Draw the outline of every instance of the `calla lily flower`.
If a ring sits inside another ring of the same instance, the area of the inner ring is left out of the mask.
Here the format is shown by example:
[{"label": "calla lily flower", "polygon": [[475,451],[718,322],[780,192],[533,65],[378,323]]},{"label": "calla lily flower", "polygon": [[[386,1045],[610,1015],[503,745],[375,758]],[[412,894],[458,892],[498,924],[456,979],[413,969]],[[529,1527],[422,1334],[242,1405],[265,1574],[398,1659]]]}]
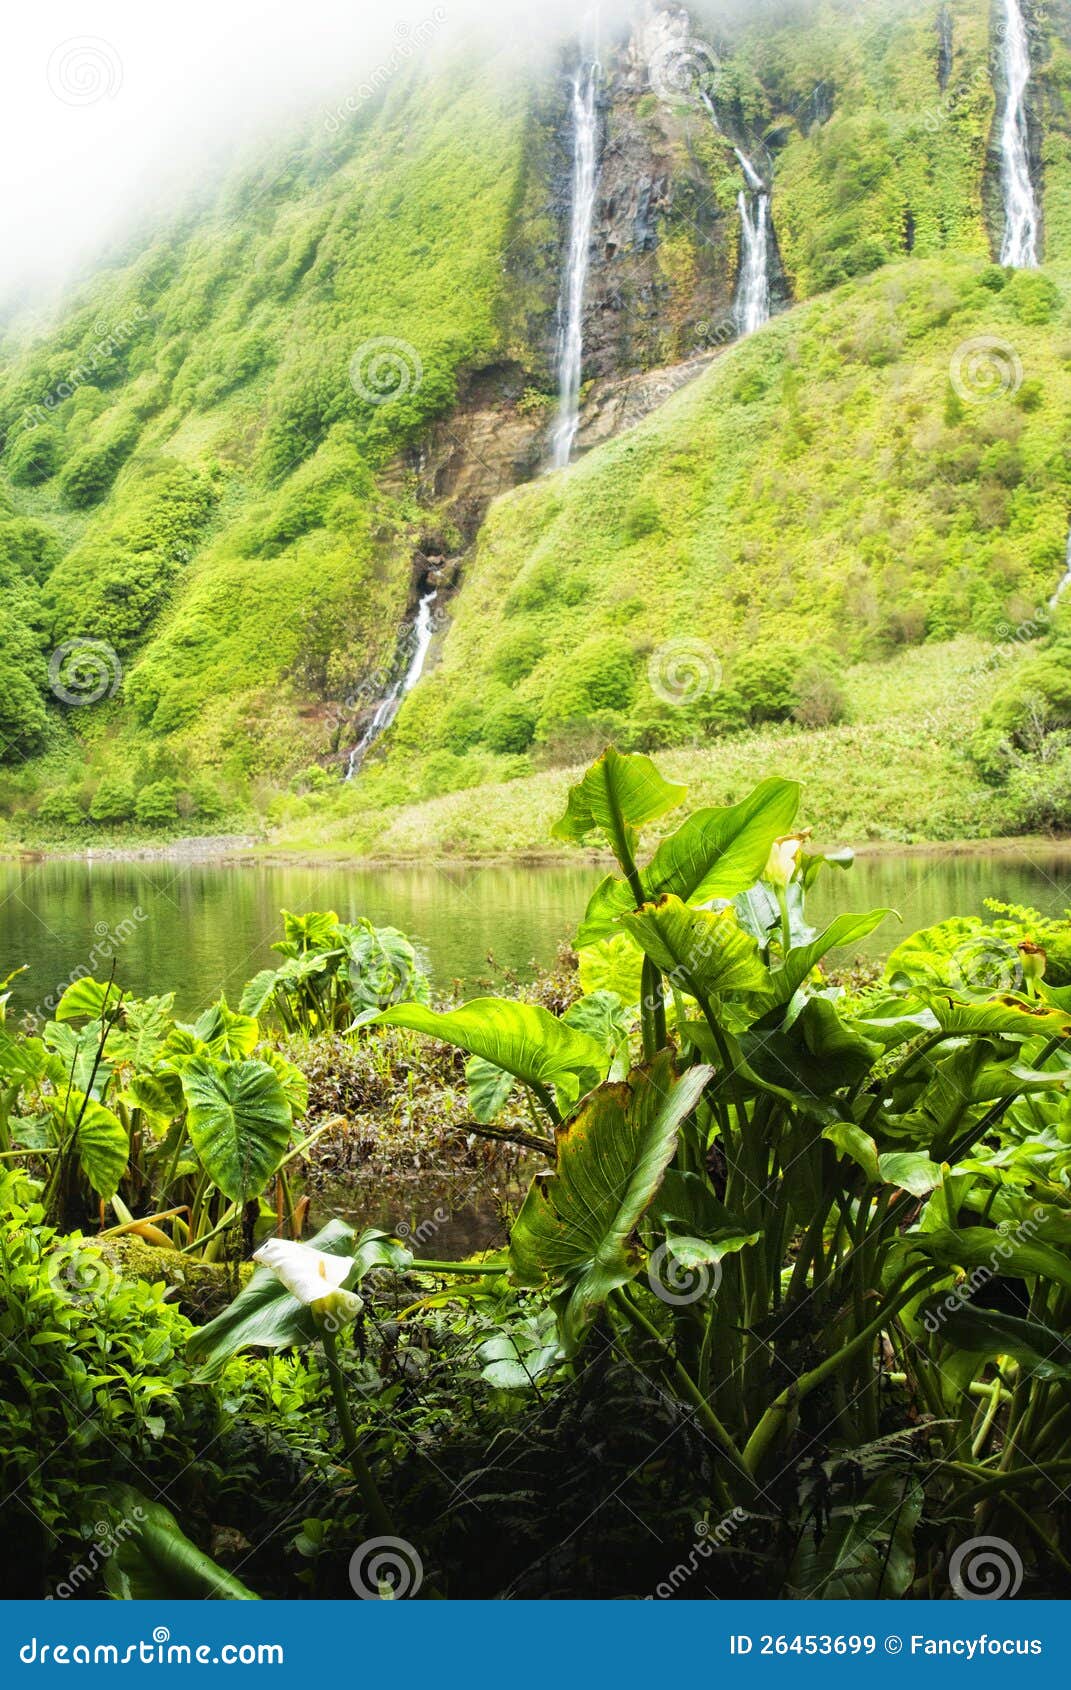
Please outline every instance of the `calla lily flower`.
[{"label": "calla lily flower", "polygon": [[809,832],[791,834],[774,839],[763,875],[767,882],[777,888],[786,888],[791,881],[797,869],[803,845],[809,837]]},{"label": "calla lily flower", "polygon": [[353,1269],[353,1258],[325,1253],[305,1244],[271,1237],[254,1253],[253,1260],[269,1268],[297,1301],[310,1309],[318,1321],[331,1321],[336,1329],[355,1320],[363,1306],[361,1298],[354,1293],[342,1289],[342,1283]]}]

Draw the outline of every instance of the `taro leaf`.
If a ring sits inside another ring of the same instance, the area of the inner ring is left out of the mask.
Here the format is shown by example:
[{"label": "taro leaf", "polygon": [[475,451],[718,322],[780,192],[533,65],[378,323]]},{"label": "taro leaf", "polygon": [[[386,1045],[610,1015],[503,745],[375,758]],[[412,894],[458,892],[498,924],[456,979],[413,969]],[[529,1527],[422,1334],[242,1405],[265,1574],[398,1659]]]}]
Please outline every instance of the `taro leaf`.
[{"label": "taro leaf", "polygon": [[588,1034],[566,1025],[541,1006],[506,999],[477,998],[448,1013],[438,1013],[419,1003],[398,1005],[373,1016],[371,1023],[406,1027],[453,1044],[513,1074],[525,1084],[557,1091],[560,1106],[567,1108],[575,1102],[582,1088],[596,1083],[608,1070],[609,1058],[604,1048]]},{"label": "taro leaf", "polygon": [[578,976],[582,990],[586,993],[611,992],[629,1006],[639,1004],[643,991],[642,982],[643,954],[630,936],[621,930],[581,949],[578,961]]},{"label": "taro leaf", "polygon": [[426,1001],[428,994],[428,985],[412,944],[401,931],[393,927],[376,928],[369,921],[345,929],[347,955],[346,976],[351,1006],[356,1011],[380,1008],[398,1001]]},{"label": "taro leaf", "polygon": [[925,1153],[916,1151],[884,1152],[879,1156],[879,1169],[882,1183],[895,1186],[918,1198],[924,1196],[941,1185],[943,1174],[941,1166],[930,1159]]},{"label": "taro leaf", "polygon": [[949,1033],[968,1035],[1066,1037],[1071,1035],[1071,1013],[1057,1007],[1030,1001],[1009,993],[981,1002],[970,1003],[960,1001],[948,994],[920,990],[915,994],[924,1000],[932,1010],[940,1028]]},{"label": "taro leaf", "polygon": [[767,990],[770,978],[754,938],[742,929],[732,908],[714,912],[690,908],[678,898],[668,894],[653,904],[646,904],[639,911],[623,916],[621,923],[660,970],[700,1001],[725,992],[751,993]]},{"label": "taro leaf", "polygon": [[1003,1232],[985,1227],[967,1227],[957,1229],[943,1228],[928,1232],[909,1233],[902,1241],[903,1248],[930,1256],[941,1265],[966,1270],[985,1268],[993,1277],[1037,1278],[1056,1283],[1071,1291],[1071,1257],[1048,1245],[1024,1238],[1014,1230]]},{"label": "taro leaf", "polygon": [[114,1012],[120,1002],[121,994],[119,988],[113,983],[101,983],[87,976],[73,981],[63,993],[54,1012],[54,1021],[63,1022],[82,1018],[98,1021],[107,1001],[108,1011]]},{"label": "taro leaf", "polygon": [[127,1104],[159,1119],[171,1120],[184,1109],[184,1099],[180,1080],[177,1073],[166,1069],[156,1073],[145,1073],[132,1076],[122,1095],[122,1100]]},{"label": "taro leaf", "polygon": [[183,1066],[181,1078],[188,1109],[187,1123],[190,1139],[208,1175],[228,1198],[243,1203],[260,1194],[287,1150],[293,1119],[280,1079],[269,1064],[260,1061],[224,1062],[196,1056]]},{"label": "taro leaf", "polygon": [[308,912],[298,915],[283,909],[281,913],[283,918],[284,940],[273,945],[273,949],[283,954],[295,954],[306,951],[328,949],[337,943],[339,920],[338,914],[333,911]]},{"label": "taro leaf", "polygon": [[559,1314],[563,1344],[571,1353],[610,1292],[632,1279],[644,1260],[632,1237],[657,1190],[675,1149],[679,1125],[696,1105],[713,1070],[698,1065],[676,1080],[671,1054],[664,1050],[649,1066],[633,1070],[626,1081],[604,1084],[591,1094],[571,1121],[557,1132],[557,1170],[534,1180],[512,1230],[509,1262],[520,1284],[536,1286],[548,1279],[562,1286]]},{"label": "taro leaf", "polygon": [[622,755],[611,746],[596,760],[579,783],[570,788],[565,814],[551,829],[552,837],[582,843],[596,827],[605,833],[618,860],[622,864],[632,860],[639,828],[683,802],[687,788],[664,780],[648,757],[638,753]]},{"label": "taro leaf", "polygon": [[100,1049],[103,1029],[100,1021],[86,1023],[77,1030],[69,1024],[50,1022],[44,1027],[42,1036],[45,1044],[56,1056],[62,1065],[64,1081],[83,1091],[87,1089],[96,1066],[95,1090],[103,1090],[110,1078],[114,1060],[113,1054],[119,1037],[113,1027],[108,1027],[102,1061],[97,1066],[97,1056]]},{"label": "taro leaf", "polygon": [[504,1107],[517,1083],[514,1075],[481,1057],[472,1055],[466,1065],[465,1072],[469,1090],[469,1101],[475,1120],[482,1124],[490,1124]]},{"label": "taro leaf", "polygon": [[[861,1035],[852,1025],[841,1019],[834,1004],[827,998],[817,997],[808,1000],[790,1027],[777,1028],[770,1015],[739,1036],[740,1047],[749,1065],[762,1080],[795,1093],[807,1093],[815,1102],[845,1087],[854,1087],[863,1080],[881,1053],[881,1048]],[[780,1008],[773,1013],[778,1016],[784,1014]]]},{"label": "taro leaf", "polygon": [[205,1044],[212,1055],[220,1058],[233,1059],[251,1055],[259,1040],[260,1034],[259,1025],[254,1018],[231,1010],[222,998],[200,1016],[191,1029],[194,1036]]},{"label": "taro leaf", "polygon": [[171,1512],[164,1505],[125,1484],[115,1484],[94,1497],[94,1510],[110,1512],[121,1525],[115,1535],[118,1545],[106,1560],[104,1577],[107,1589],[114,1598],[139,1600],[198,1599],[257,1600],[257,1596],[229,1572],[219,1566],[185,1536]]},{"label": "taro leaf", "polygon": [[821,1136],[833,1144],[839,1154],[851,1158],[861,1167],[869,1184],[878,1184],[880,1180],[878,1153],[876,1142],[863,1128],[851,1122],[839,1121],[825,1128]]},{"label": "taro leaf", "polygon": [[879,909],[864,913],[840,915],[811,944],[793,947],[789,952],[783,966],[771,975],[771,984],[778,1002],[787,1002],[827,952],[835,948],[856,943],[871,932],[889,915],[895,913],[888,909]]},{"label": "taro leaf", "polygon": [[855,854],[851,847],[841,847],[823,852],[813,852],[801,851],[799,862],[799,876],[804,892],[810,890],[823,867],[828,865],[843,870],[850,869],[854,862]]},{"label": "taro leaf", "polygon": [[651,1221],[665,1233],[675,1263],[686,1270],[720,1262],[723,1257],[755,1244],[761,1236],[761,1232],[748,1232],[743,1222],[732,1215],[717,1198],[703,1179],[692,1173],[669,1169],[648,1211]]},{"label": "taro leaf", "polygon": [[324,972],[329,957],[321,953],[311,953],[288,959],[276,970],[266,969],[259,972],[244,986],[239,1005],[242,1015],[257,1018],[271,1004],[279,990],[285,995],[288,989],[299,985],[310,976]]},{"label": "taro leaf", "polygon": [[[789,830],[799,804],[799,787],[794,783],[775,778],[761,782],[747,798],[735,806],[706,808],[696,811],[671,835],[661,842],[641,877],[647,903],[670,893],[685,902],[701,903],[717,899],[730,899],[752,886],[760,877],[774,839]],[[626,881],[610,876],[593,893],[575,943],[582,948],[613,932],[617,918],[635,908],[635,899]]]},{"label": "taro leaf", "polygon": [[[211,1376],[239,1351],[250,1348],[281,1349],[308,1344],[318,1339],[319,1330],[311,1310],[291,1295],[271,1268],[261,1265],[233,1302],[208,1324],[194,1331],[187,1348],[192,1362],[200,1365],[203,1378]],[[333,1219],[308,1242],[314,1248],[329,1255],[354,1256],[354,1270],[344,1283],[351,1289],[375,1266],[404,1269],[412,1260],[411,1252],[386,1233],[369,1228],[357,1238],[352,1228],[339,1219]]]},{"label": "taro leaf", "polygon": [[308,1107],[308,1080],[303,1071],[272,1047],[264,1047],[261,1059],[271,1067],[279,1079],[286,1100],[294,1117],[304,1116]]},{"label": "taro leaf", "polygon": [[0,1077],[9,1082],[15,1082],[20,1086],[27,1082],[34,1082],[46,1077],[60,1078],[63,1074],[62,1064],[58,1063],[54,1054],[50,1054],[42,1040],[34,1037],[14,1039],[0,1024]]},{"label": "taro leaf", "polygon": [[577,1000],[564,1012],[562,1019],[565,1024],[587,1033],[601,1044],[611,1056],[629,1036],[629,1021],[622,998],[616,992],[601,990],[586,995]]},{"label": "taro leaf", "polygon": [[114,1195],[124,1174],[129,1156],[128,1134],[117,1116],[94,1098],[72,1089],[70,1093],[52,1098],[50,1103],[63,1137],[73,1131],[81,1165],[90,1185],[106,1201]]},{"label": "taro leaf", "polygon": [[937,1332],[949,1344],[970,1354],[984,1357],[1011,1356],[1038,1379],[1071,1382],[1071,1342],[1064,1335],[1042,1323],[951,1298],[952,1308],[946,1309],[944,1299],[937,1295],[919,1310],[929,1331]]}]

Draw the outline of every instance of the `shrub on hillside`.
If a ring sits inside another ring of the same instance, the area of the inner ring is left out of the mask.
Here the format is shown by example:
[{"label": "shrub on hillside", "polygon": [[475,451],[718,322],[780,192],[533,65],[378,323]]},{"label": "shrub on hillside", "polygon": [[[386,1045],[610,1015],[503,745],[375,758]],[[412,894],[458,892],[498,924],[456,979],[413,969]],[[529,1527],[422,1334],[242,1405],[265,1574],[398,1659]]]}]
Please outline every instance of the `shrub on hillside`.
[{"label": "shrub on hillside", "polygon": [[85,812],[77,791],[71,787],[47,793],[37,810],[37,818],[50,826],[69,827],[80,826],[85,820]]},{"label": "shrub on hillside", "polygon": [[89,808],[89,817],[93,822],[105,824],[126,822],[135,815],[135,795],[132,782],[121,776],[105,777],[97,789]]},{"label": "shrub on hillside", "polygon": [[56,431],[46,425],[27,430],[17,437],[9,447],[6,456],[6,466],[11,482],[20,485],[36,485],[46,480],[55,473],[61,459],[61,441]]},{"label": "shrub on hillside", "polygon": [[0,762],[17,762],[39,750],[44,741],[47,727],[47,716],[40,694],[21,666],[16,668],[9,660],[0,661]]},{"label": "shrub on hillside", "polygon": [[500,754],[512,754],[524,752],[531,744],[535,733],[536,721],[535,711],[520,701],[511,699],[485,715],[482,725],[482,741],[493,751]]},{"label": "shrub on hillside", "polygon": [[148,826],[166,825],[178,820],[178,790],[175,781],[165,779],[152,782],[142,788],[136,798],[135,813],[138,822]]}]

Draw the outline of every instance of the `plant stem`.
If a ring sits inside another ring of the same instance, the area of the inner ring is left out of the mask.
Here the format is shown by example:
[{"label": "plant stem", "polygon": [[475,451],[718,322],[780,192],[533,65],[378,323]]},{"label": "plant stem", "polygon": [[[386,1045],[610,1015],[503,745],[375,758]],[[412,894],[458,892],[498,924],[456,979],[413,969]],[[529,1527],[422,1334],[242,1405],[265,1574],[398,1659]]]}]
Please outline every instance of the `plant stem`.
[{"label": "plant stem", "polygon": [[370,1468],[360,1448],[348,1401],[344,1381],[338,1359],[336,1335],[325,1327],[322,1331],[323,1348],[329,1380],[348,1461],[364,1503],[371,1524],[380,1535],[394,1537],[398,1536]]}]

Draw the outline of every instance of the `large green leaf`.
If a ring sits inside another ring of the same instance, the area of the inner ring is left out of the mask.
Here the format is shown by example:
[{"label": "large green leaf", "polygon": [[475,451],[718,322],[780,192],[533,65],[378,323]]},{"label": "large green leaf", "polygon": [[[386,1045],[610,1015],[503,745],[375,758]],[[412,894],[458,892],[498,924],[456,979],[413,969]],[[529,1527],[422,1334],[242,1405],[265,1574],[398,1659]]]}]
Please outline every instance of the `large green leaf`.
[{"label": "large green leaf", "polygon": [[106,1004],[109,1010],[114,1012],[120,1001],[120,989],[113,983],[101,983],[89,977],[82,977],[72,982],[63,993],[54,1011],[54,1019],[59,1022],[82,1018],[98,1021]]},{"label": "large green leaf", "polygon": [[782,967],[771,975],[772,988],[778,1002],[787,1002],[823,957],[834,948],[856,943],[875,929],[887,916],[895,912],[889,909],[878,909],[858,914],[844,914],[838,917],[811,943],[791,948]]},{"label": "large green leaf", "polygon": [[1063,1334],[1042,1323],[971,1304],[953,1296],[946,1300],[938,1295],[927,1302],[920,1311],[927,1329],[939,1333],[941,1338],[958,1349],[983,1357],[1012,1356],[1032,1374],[1044,1380],[1071,1381],[1071,1341]]},{"label": "large green leaf", "polygon": [[621,923],[660,970],[697,999],[708,999],[713,995],[728,992],[749,993],[766,991],[770,978],[754,938],[742,929],[733,910],[728,908],[716,912],[691,908],[669,893],[653,904],[645,904],[641,910],[622,916]]},{"label": "large green leaf", "polygon": [[790,1026],[777,1027],[773,1017],[785,1014],[781,1007],[739,1035],[739,1043],[746,1061],[762,1081],[791,1093],[809,1095],[814,1102],[831,1097],[838,1089],[859,1085],[881,1054],[881,1049],[840,1017],[836,1006],[830,999],[818,996],[808,999]]},{"label": "large green leaf", "polygon": [[[789,829],[799,804],[799,787],[794,783],[775,778],[760,783],[746,799],[733,806],[704,808],[694,812],[674,833],[661,842],[641,876],[646,901],[653,902],[667,892],[689,903],[731,898],[751,887],[762,873],[773,841]],[[636,906],[631,890],[625,881],[613,876],[603,881],[592,896],[575,942],[582,948],[615,931],[618,918]]]},{"label": "large green leaf", "polygon": [[686,795],[686,787],[665,781],[649,758],[639,753],[621,755],[611,745],[595,762],[580,781],[569,790],[566,812],[551,829],[552,836],[581,844],[596,827],[605,833],[620,863],[632,860],[639,828],[680,804]]},{"label": "large green leaf", "polygon": [[719,1263],[726,1255],[733,1254],[758,1242],[761,1233],[748,1230],[742,1221],[730,1213],[715,1195],[705,1180],[692,1173],[669,1168],[648,1212],[650,1220],[663,1231],[674,1261],[679,1267],[690,1270]]},{"label": "large green leaf", "polygon": [[607,1073],[610,1058],[604,1047],[588,1034],[564,1024],[542,1007],[507,999],[477,998],[452,1011],[441,1013],[417,1003],[398,1005],[372,1017],[372,1023],[406,1027],[453,1044],[505,1070],[527,1084],[557,1091],[559,1103],[568,1108],[580,1094],[581,1080],[593,1084]]},{"label": "large green leaf", "polygon": [[105,1583],[111,1595],[119,1599],[148,1600],[188,1599],[257,1600],[257,1595],[185,1537],[173,1515],[164,1505],[125,1484],[115,1484],[94,1500],[95,1510],[113,1514],[118,1526],[113,1535],[118,1546],[105,1562]]},{"label": "large green leaf", "polygon": [[931,1008],[940,1028],[950,1033],[1055,1037],[1071,1037],[1071,1012],[1008,994],[981,1002],[963,1002],[948,994],[920,990],[916,994]]},{"label": "large green leaf", "polygon": [[190,1139],[208,1175],[228,1198],[242,1202],[259,1195],[275,1171],[288,1146],[292,1122],[291,1110],[279,1078],[270,1065],[260,1061],[219,1062],[207,1057],[194,1057],[182,1068],[181,1077],[188,1110],[187,1122]]},{"label": "large green leaf", "polygon": [[512,1230],[510,1263],[521,1284],[538,1285],[549,1279],[563,1286],[560,1314],[563,1342],[572,1351],[609,1293],[633,1277],[644,1260],[632,1237],[658,1188],[675,1150],[678,1126],[696,1105],[713,1070],[702,1065],[691,1068],[678,1081],[669,1052],[662,1052],[648,1067],[632,1071],[627,1081],[600,1086],[557,1136],[557,1170],[535,1178]]},{"label": "large green leaf", "polygon": [[[240,1351],[251,1348],[284,1349],[313,1343],[321,1334],[311,1310],[293,1297],[270,1267],[258,1266],[248,1283],[230,1305],[206,1325],[194,1331],[188,1344],[189,1359],[200,1366],[203,1376],[210,1376]],[[374,1266],[408,1267],[412,1254],[392,1236],[370,1228],[357,1238],[351,1226],[334,1218],[309,1241],[311,1246],[328,1255],[354,1258],[354,1269],[343,1284],[352,1289]]]},{"label": "large green leaf", "polygon": [[204,1012],[190,1030],[195,1038],[203,1042],[214,1057],[232,1059],[251,1055],[260,1038],[259,1025],[254,1018],[231,1010],[222,997],[217,1003]]},{"label": "large green leaf", "polygon": [[73,1131],[81,1166],[91,1186],[105,1201],[114,1195],[124,1175],[129,1155],[129,1142],[127,1132],[116,1115],[92,1097],[74,1089],[49,1100],[63,1138]]},{"label": "large green leaf", "polygon": [[1022,1236],[1014,1230],[1006,1233],[983,1227],[966,1227],[957,1229],[944,1228],[929,1232],[910,1233],[903,1241],[903,1248],[928,1255],[941,1264],[966,1270],[985,1269],[992,1275],[1043,1279],[1057,1283],[1071,1291],[1071,1257],[1053,1247]]}]

